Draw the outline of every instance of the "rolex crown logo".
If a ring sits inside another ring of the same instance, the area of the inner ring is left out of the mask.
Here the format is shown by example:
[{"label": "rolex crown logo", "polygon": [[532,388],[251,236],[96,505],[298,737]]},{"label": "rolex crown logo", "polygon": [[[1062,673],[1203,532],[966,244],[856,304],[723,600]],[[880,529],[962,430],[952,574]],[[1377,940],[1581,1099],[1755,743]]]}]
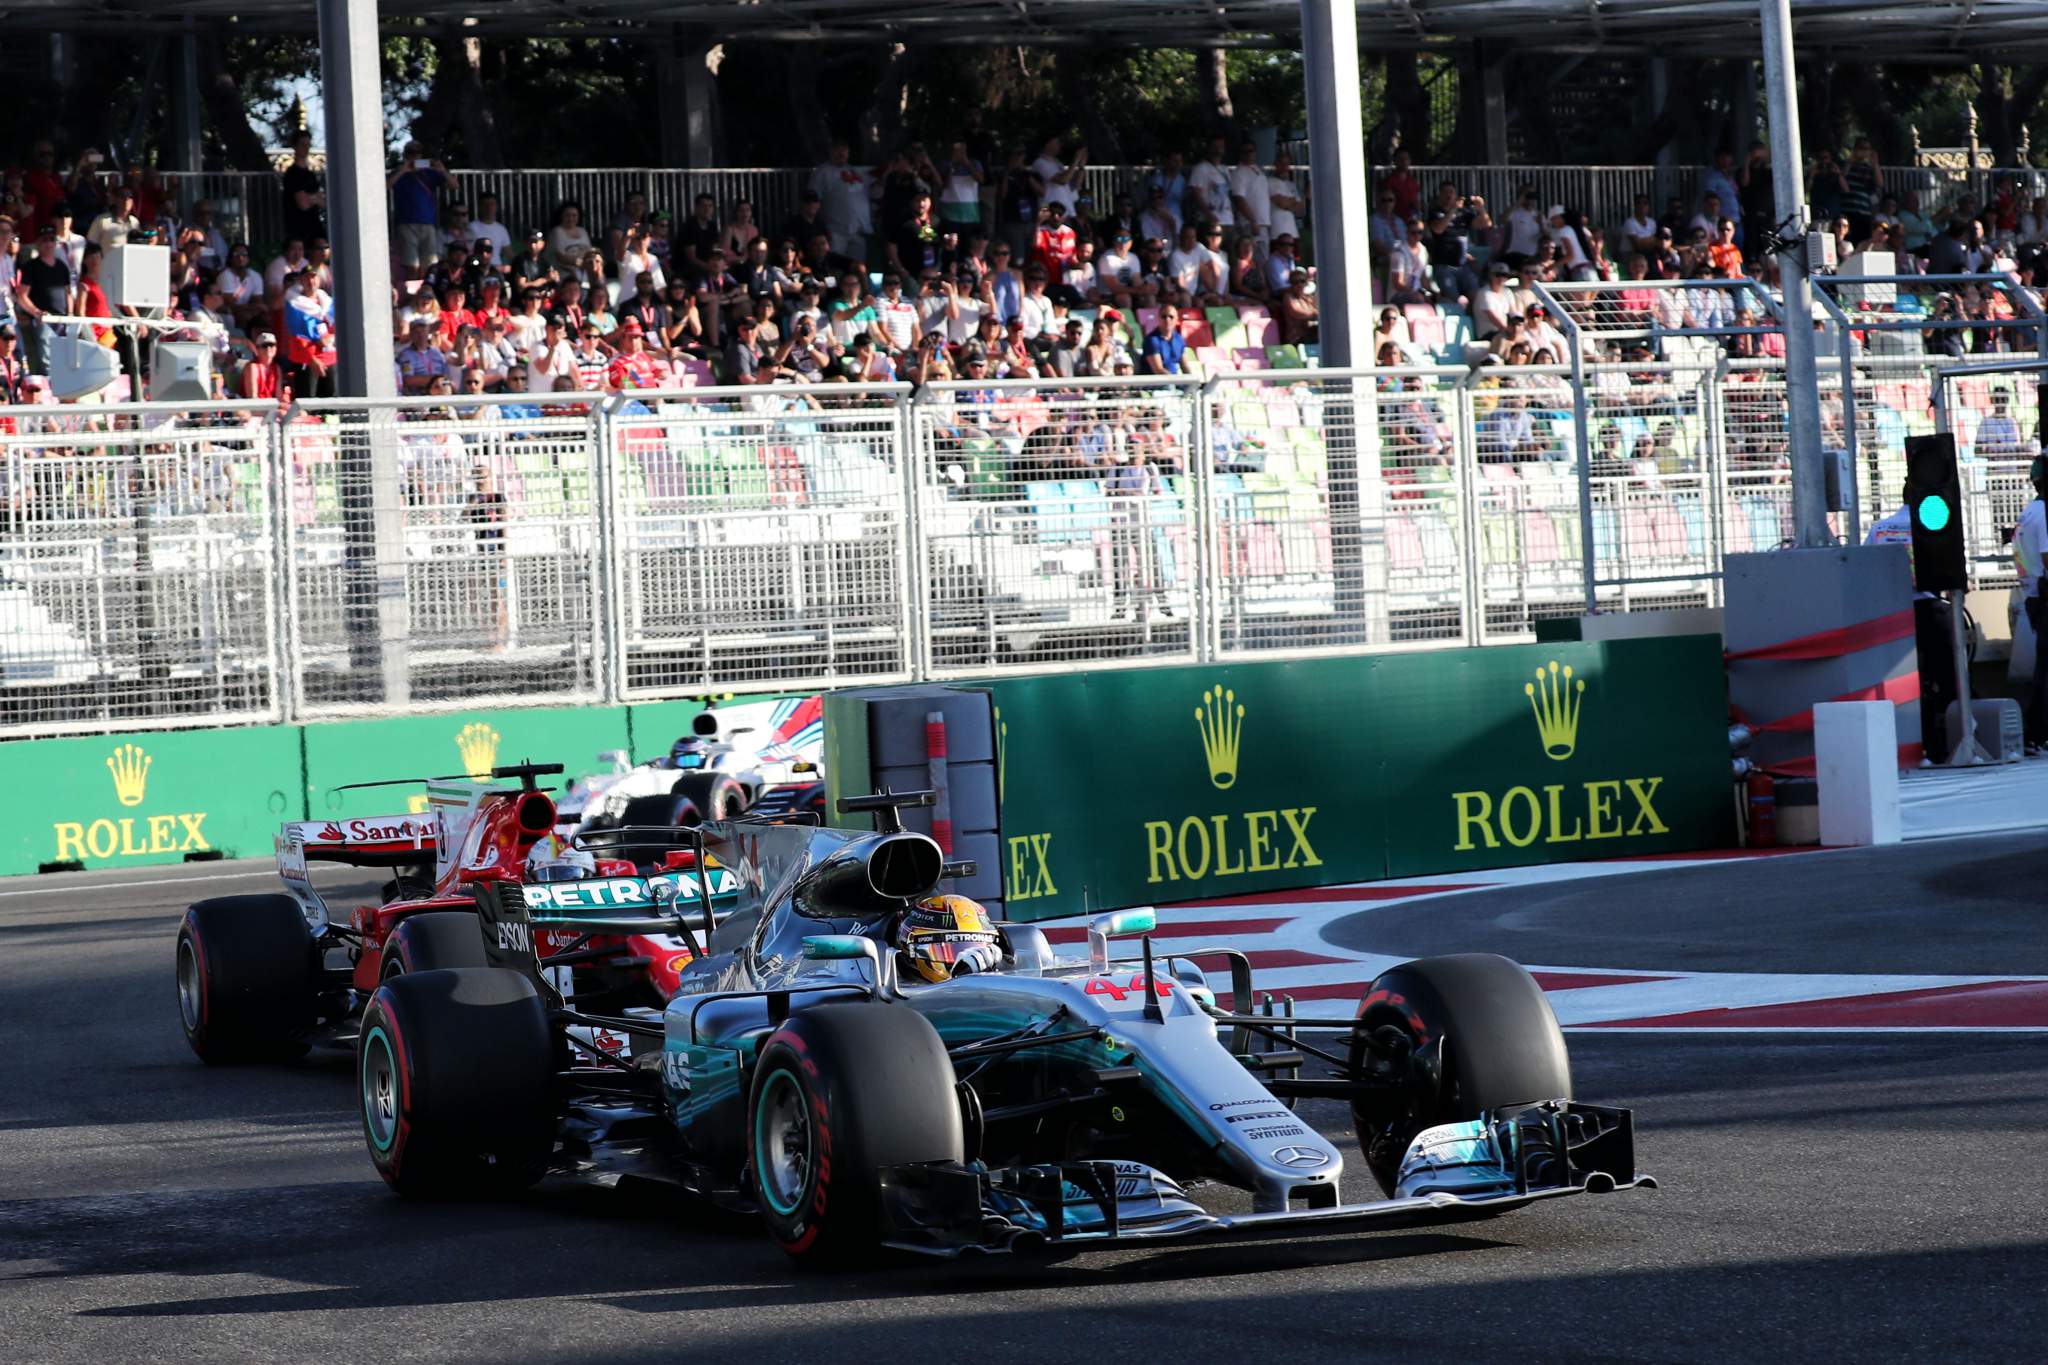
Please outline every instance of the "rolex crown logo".
[{"label": "rolex crown logo", "polygon": [[1524,684],[1524,692],[1530,701],[1545,754],[1553,760],[1562,761],[1574,753],[1585,685],[1584,679],[1575,679],[1573,669],[1569,665],[1562,667],[1553,659],[1546,668],[1536,669],[1533,682]]},{"label": "rolex crown logo", "polygon": [[1194,712],[1212,784],[1220,790],[1233,786],[1237,776],[1245,707],[1236,703],[1234,691],[1218,686],[1202,693],[1202,703]]},{"label": "rolex crown logo", "polygon": [[122,805],[132,807],[139,805],[144,800],[148,772],[153,760],[141,747],[131,743],[118,746],[106,760],[106,764],[113,778],[117,798]]},{"label": "rolex crown logo", "polygon": [[489,777],[495,765],[495,760],[501,736],[494,728],[484,722],[472,722],[462,728],[455,739],[466,773],[477,779]]}]

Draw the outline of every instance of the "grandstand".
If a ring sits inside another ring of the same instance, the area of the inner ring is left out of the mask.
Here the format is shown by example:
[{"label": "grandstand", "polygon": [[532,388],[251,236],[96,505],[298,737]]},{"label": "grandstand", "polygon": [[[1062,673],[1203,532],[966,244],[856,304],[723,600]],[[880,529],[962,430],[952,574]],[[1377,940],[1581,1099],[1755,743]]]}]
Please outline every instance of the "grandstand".
[{"label": "grandstand", "polygon": [[[973,675],[997,670],[1528,639],[1542,618],[1586,609],[1718,602],[1722,556],[1792,540],[1782,305],[1758,203],[1768,166],[1415,166],[1405,154],[1371,171],[1371,367],[1324,369],[1314,181],[1301,143],[1269,154],[1199,140],[1143,165],[1087,165],[1063,144],[960,146],[938,126],[910,131],[880,159],[772,169],[514,170],[453,166],[415,146],[392,167],[388,201],[394,401],[334,399],[337,341],[319,149],[299,143],[269,172],[119,170],[47,137],[18,147],[0,201],[11,339],[0,342],[0,721],[11,730],[341,714],[385,704],[363,646],[370,545],[395,535],[409,693],[422,706],[516,699],[618,700],[730,687]],[[1903,436],[1933,429],[1941,368],[1962,358],[2042,353],[2048,214],[2040,172],[1883,165],[1853,149],[1841,178],[1870,196],[1836,228],[1839,273],[1822,286],[1824,437],[1858,454],[1840,536],[1894,495]],[[147,405],[147,352],[85,402],[58,403],[45,374],[66,313],[114,321],[103,262],[137,244],[164,247],[173,320],[219,326],[213,400]],[[2031,377],[1957,383],[1946,408],[1963,448],[1981,582],[2008,578],[1999,544],[2039,438]],[[872,6],[812,6],[839,23],[879,21]]]}]

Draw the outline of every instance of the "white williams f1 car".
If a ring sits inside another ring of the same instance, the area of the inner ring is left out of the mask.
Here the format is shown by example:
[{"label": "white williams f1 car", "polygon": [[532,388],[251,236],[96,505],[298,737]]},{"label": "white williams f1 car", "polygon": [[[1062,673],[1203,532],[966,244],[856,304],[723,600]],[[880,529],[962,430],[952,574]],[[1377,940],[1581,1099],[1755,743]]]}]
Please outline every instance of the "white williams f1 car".
[{"label": "white williams f1 car", "polygon": [[[663,930],[705,936],[660,1018],[597,1019],[556,993],[534,964],[405,974],[383,985],[366,1012],[358,1056],[363,1126],[374,1164],[401,1194],[522,1186],[547,1173],[658,1176],[726,1207],[756,1211],[777,1243],[801,1260],[856,1258],[879,1245],[948,1257],[970,1252],[1057,1255],[1103,1246],[1288,1229],[1446,1221],[1497,1214],[1543,1199],[1652,1185],[1635,1171],[1630,1112],[1575,1102],[1564,1040],[1539,989],[1523,969],[1499,957],[1467,955],[1412,961],[1379,977],[1354,1020],[1308,1021],[1221,1011],[1193,958],[1228,959],[1237,1002],[1253,999],[1250,968],[1241,954],[1180,949],[1113,956],[1111,939],[1150,931],[1149,910],[1097,918],[1085,959],[1060,959],[1035,927],[984,922],[970,901],[931,894],[949,872],[932,840],[902,831],[897,809],[931,797],[881,794],[841,802],[842,812],[873,812],[879,833],[741,820],[706,824],[695,836],[741,886],[729,914],[671,904]],[[479,894],[486,916],[548,932],[629,933],[650,930],[654,915],[593,908],[559,883],[538,899],[511,885]],[[1374,1189],[1347,1173],[1341,1151],[1291,1109],[1305,1095],[1349,1101]],[[632,1056],[567,1062],[566,1031],[597,1025],[635,1038]],[[1203,1180],[1247,1190],[1252,1212],[1212,1212],[1190,1193]],[[1314,1026],[1344,1039],[1327,1050],[1302,1039]]]}]

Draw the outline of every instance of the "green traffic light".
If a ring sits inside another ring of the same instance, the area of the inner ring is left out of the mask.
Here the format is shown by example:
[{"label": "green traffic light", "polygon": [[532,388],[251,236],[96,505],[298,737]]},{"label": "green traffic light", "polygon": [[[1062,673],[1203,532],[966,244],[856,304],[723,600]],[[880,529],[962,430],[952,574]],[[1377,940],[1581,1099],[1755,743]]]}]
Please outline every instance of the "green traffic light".
[{"label": "green traffic light", "polygon": [[1931,532],[1939,532],[1946,528],[1949,523],[1951,515],[1949,506],[1945,499],[1937,495],[1928,495],[1921,500],[1917,509],[1917,515],[1922,527]]}]

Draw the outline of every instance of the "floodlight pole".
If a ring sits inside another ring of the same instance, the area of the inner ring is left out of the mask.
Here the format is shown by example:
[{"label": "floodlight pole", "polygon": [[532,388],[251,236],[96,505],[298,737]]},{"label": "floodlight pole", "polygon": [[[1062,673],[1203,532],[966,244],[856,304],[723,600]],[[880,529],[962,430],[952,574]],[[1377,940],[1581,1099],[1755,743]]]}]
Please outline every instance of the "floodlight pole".
[{"label": "floodlight pole", "polygon": [[1811,289],[1807,274],[1805,236],[1810,216],[1805,197],[1803,153],[1797,111],[1794,58],[1789,0],[1760,0],[1765,82],[1768,103],[1775,209],[1781,230],[1789,226],[1792,238],[1778,254],[1785,311],[1786,385],[1795,542],[1804,549],[1833,545],[1827,517]]}]

